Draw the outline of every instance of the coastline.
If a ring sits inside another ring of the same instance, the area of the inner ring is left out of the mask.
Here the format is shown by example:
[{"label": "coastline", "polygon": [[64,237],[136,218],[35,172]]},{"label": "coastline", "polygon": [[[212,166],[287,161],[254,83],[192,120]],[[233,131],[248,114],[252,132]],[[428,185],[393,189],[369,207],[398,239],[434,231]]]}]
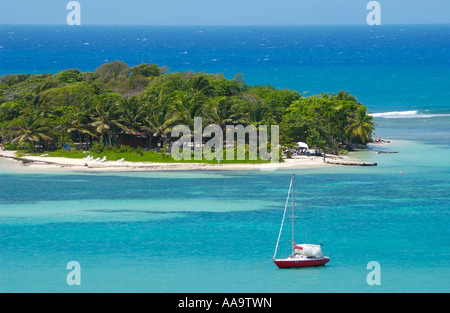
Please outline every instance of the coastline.
[{"label": "coastline", "polygon": [[90,172],[100,171],[103,172],[136,172],[179,171],[234,171],[238,170],[247,171],[255,170],[260,171],[271,171],[279,169],[314,169],[330,167],[355,166],[377,166],[377,163],[367,162],[354,154],[363,151],[371,152],[376,154],[385,153],[399,153],[384,149],[395,145],[395,141],[390,140],[379,143],[372,143],[368,144],[366,149],[356,151],[344,156],[331,155],[327,155],[325,162],[322,156],[296,156],[284,159],[284,162],[278,163],[237,163],[229,164],[191,163],[162,163],[115,161],[98,162],[72,158],[41,156],[26,156],[16,157],[16,151],[0,150],[0,159],[10,160],[20,164],[20,168],[75,171]]},{"label": "coastline", "polygon": [[322,156],[296,156],[284,159],[284,162],[278,163],[237,163],[229,164],[191,163],[162,163],[115,161],[98,162],[72,158],[41,156],[26,156],[16,157],[16,151],[11,151],[0,149],[0,159],[4,159],[14,161],[22,167],[32,169],[63,170],[72,171],[93,172],[97,171],[106,172],[136,172],[181,171],[237,171],[235,170],[249,171],[253,170],[260,171],[271,171],[279,169],[314,169],[330,167],[355,166],[377,166],[377,163],[364,161],[365,157],[357,157],[358,153],[364,151],[377,154],[386,153],[399,153],[385,148],[398,146],[399,140],[383,140],[383,142],[377,143],[369,143],[366,148],[358,150],[342,156],[327,154],[325,162]]},{"label": "coastline", "polygon": [[[277,169],[307,169],[340,166],[337,164],[331,164],[323,161],[323,157],[308,156],[296,156],[289,159],[285,159],[283,163],[241,164],[218,164],[196,163],[161,163],[108,161],[104,162],[90,162],[80,159],[75,159],[59,157],[27,156],[17,157],[15,151],[10,151],[0,150],[0,158],[8,159],[18,162],[22,162],[21,167],[27,168],[55,170],[59,169],[72,171],[73,170],[86,172],[95,171],[127,172],[132,171],[196,171],[205,170],[209,171],[220,170],[248,170],[269,171]],[[342,157],[332,156],[333,159],[356,162],[359,160],[346,156]]]}]

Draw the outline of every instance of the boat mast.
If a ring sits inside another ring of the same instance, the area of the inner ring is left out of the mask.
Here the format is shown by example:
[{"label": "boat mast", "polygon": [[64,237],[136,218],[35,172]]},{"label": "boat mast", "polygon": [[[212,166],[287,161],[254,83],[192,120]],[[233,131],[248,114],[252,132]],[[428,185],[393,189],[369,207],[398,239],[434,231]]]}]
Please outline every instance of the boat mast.
[{"label": "boat mast", "polygon": [[295,254],[295,250],[294,246],[295,242],[294,231],[294,212],[295,194],[295,174],[293,174],[292,177],[292,247],[293,255]]},{"label": "boat mast", "polygon": [[276,246],[273,258],[275,260],[280,239],[283,228],[284,223],[287,210],[289,204],[289,200],[292,187],[293,182],[293,178],[292,177],[290,184],[288,193],[285,205],[282,221],[280,229]]}]

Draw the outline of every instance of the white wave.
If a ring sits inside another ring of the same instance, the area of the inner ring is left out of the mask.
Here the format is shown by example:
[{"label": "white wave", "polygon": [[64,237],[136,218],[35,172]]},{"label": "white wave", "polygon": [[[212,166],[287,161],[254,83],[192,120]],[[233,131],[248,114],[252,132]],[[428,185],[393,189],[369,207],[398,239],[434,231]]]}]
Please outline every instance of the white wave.
[{"label": "white wave", "polygon": [[369,114],[374,117],[389,118],[393,119],[396,118],[424,118],[441,117],[445,117],[449,116],[450,118],[450,114],[431,114],[419,112],[418,110],[412,110],[408,111],[396,111],[380,113],[375,113]]},{"label": "white wave", "polygon": [[394,118],[405,117],[409,117],[414,116],[418,114],[418,111],[416,110],[412,110],[414,111],[397,111],[381,113],[373,113],[369,115],[372,115],[374,117]]}]

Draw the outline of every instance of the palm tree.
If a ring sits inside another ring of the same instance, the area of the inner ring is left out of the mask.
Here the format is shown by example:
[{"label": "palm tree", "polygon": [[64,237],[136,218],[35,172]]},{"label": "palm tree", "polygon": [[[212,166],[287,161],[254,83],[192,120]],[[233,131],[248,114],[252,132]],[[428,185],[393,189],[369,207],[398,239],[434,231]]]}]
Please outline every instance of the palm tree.
[{"label": "palm tree", "polygon": [[190,79],[191,84],[191,88],[196,91],[200,92],[204,95],[211,96],[214,92],[214,88],[209,82],[205,75],[196,75]]},{"label": "palm tree", "polygon": [[[82,147],[82,139],[83,135],[88,135],[92,137],[95,137],[94,131],[92,130],[90,118],[91,110],[91,99],[86,98],[82,106],[77,108],[76,111],[71,114],[67,123],[67,132],[69,133],[74,132],[78,133],[79,142],[79,146]],[[86,141],[86,149],[88,148]]]},{"label": "palm tree", "polygon": [[194,129],[194,118],[203,116],[203,113],[205,97],[202,92],[188,91],[181,91],[176,94],[174,101],[174,107],[176,110],[175,114],[176,114],[180,122],[186,125],[192,129]]},{"label": "palm tree", "polygon": [[136,96],[129,98],[123,98],[119,100],[120,106],[123,125],[125,131],[130,134],[130,147],[131,145],[132,137],[133,133],[138,133],[145,129],[143,124],[145,112],[143,103],[142,103],[141,99]]},{"label": "palm tree", "polygon": [[267,106],[261,103],[255,102],[250,102],[248,106],[248,110],[246,114],[245,115],[245,120],[248,124],[252,124],[257,126],[270,124],[272,123],[267,123],[274,120],[274,117],[272,113]]},{"label": "palm tree", "polygon": [[121,117],[118,103],[118,99],[114,96],[108,95],[102,95],[98,100],[95,106],[93,115],[91,117],[94,122],[90,124],[95,127],[96,131],[99,135],[99,139],[101,140],[105,134],[108,136],[108,141],[110,146],[112,146],[112,135],[127,128],[121,123]]},{"label": "palm tree", "polygon": [[51,128],[46,125],[46,121],[38,111],[32,111],[18,126],[18,130],[14,132],[16,137],[12,141],[12,143],[17,143],[21,145],[25,142],[30,142],[32,146],[33,151],[36,151],[35,143],[36,143],[42,140],[46,140],[49,141],[53,139],[53,135],[51,133]]},{"label": "palm tree", "polygon": [[214,99],[206,106],[206,110],[205,114],[208,119],[208,122],[218,125],[225,131],[226,126],[241,123],[244,117],[242,113],[240,105],[229,98],[225,97],[219,97]]},{"label": "palm tree", "polygon": [[227,126],[231,126],[239,124],[248,124],[244,122],[246,117],[243,113],[241,102],[237,99],[232,98],[223,96],[223,97],[214,98],[205,108],[205,114],[207,118],[207,122],[217,125],[222,129],[223,133],[223,140],[226,144],[226,150],[236,148],[228,146],[231,143],[227,141],[231,135],[233,139],[235,135],[232,133],[231,129],[227,129]]},{"label": "palm tree", "polygon": [[147,127],[148,131],[153,133],[154,136],[159,136],[162,140],[163,146],[167,145],[168,141],[168,135],[172,128],[181,119],[175,113],[174,107],[172,103],[172,95],[168,94],[161,90],[157,97],[149,97],[146,107],[145,127]]},{"label": "palm tree", "polygon": [[333,98],[334,98],[337,100],[341,100],[350,101],[356,103],[358,102],[356,97],[354,97],[351,93],[340,90],[337,94],[333,94]]},{"label": "palm tree", "polygon": [[346,134],[350,136],[351,140],[358,137],[362,144],[366,144],[371,141],[371,136],[374,132],[374,129],[376,124],[373,120],[373,118],[371,115],[367,115],[367,110],[365,106],[361,106],[357,111],[354,117],[349,124],[346,129]]}]

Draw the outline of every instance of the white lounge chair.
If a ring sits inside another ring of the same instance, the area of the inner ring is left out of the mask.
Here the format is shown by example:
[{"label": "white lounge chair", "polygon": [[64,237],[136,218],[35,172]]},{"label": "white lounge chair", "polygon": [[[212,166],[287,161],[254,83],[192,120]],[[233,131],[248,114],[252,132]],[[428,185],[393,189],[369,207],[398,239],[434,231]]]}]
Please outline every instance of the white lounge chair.
[{"label": "white lounge chair", "polygon": [[101,158],[99,156],[98,158],[93,161],[96,162],[97,162],[101,160]]},{"label": "white lounge chair", "polygon": [[106,162],[107,160],[106,156],[104,156],[103,159],[100,160],[100,162]]}]

